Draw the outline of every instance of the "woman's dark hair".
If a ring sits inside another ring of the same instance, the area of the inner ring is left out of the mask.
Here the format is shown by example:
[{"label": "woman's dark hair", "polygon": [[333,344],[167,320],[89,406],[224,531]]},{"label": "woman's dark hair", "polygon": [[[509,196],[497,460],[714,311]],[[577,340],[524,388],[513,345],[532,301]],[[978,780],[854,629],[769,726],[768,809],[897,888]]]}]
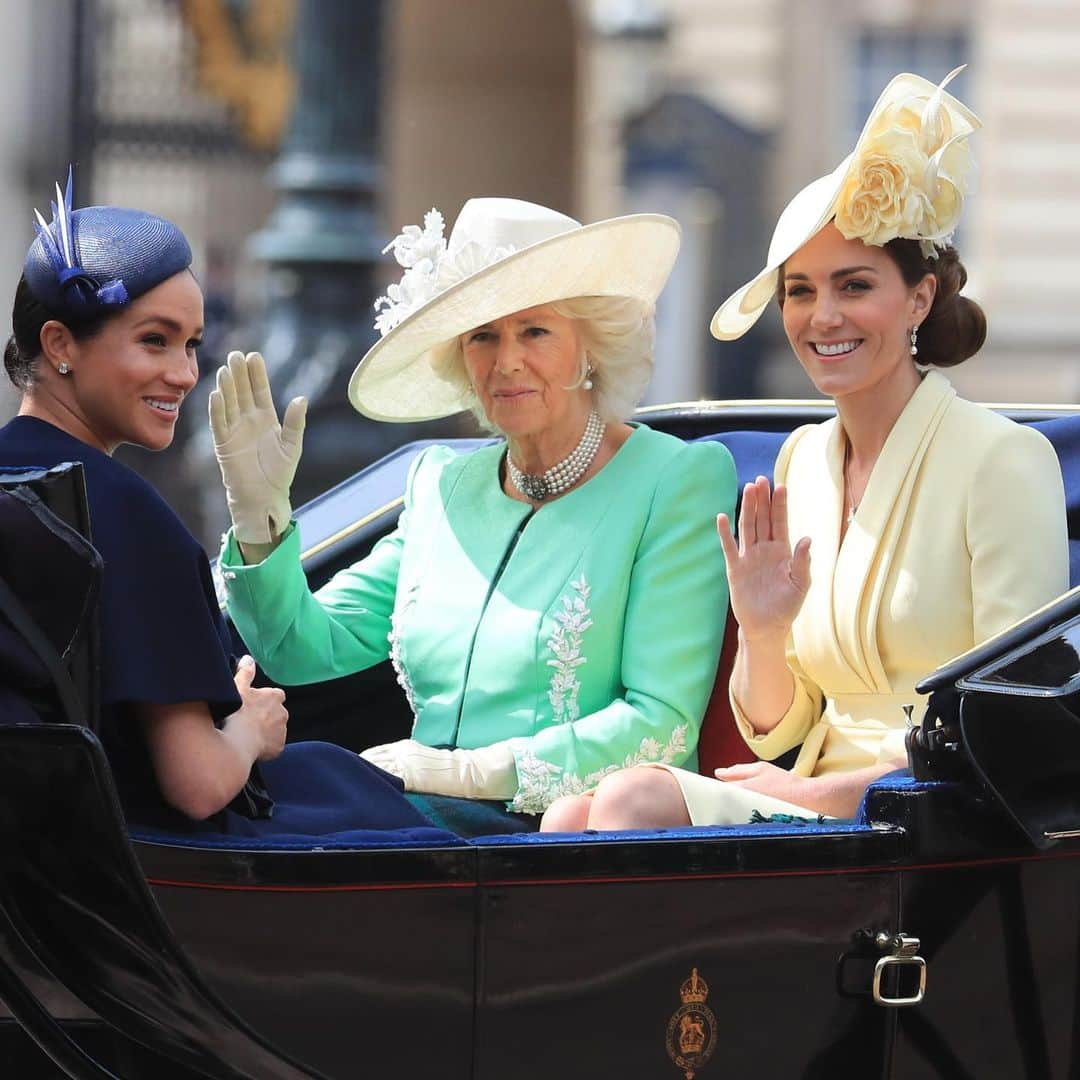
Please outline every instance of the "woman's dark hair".
[{"label": "woman's dark hair", "polygon": [[[16,290],[12,314],[13,333],[7,342],[4,352],[4,367],[12,383],[22,391],[30,390],[36,378],[36,362],[41,353],[40,334],[45,322],[58,318],[33,296],[27,284],[25,276],[21,276]],[[99,312],[89,319],[75,322],[69,319],[60,319],[68,328],[77,341],[85,340],[98,334],[114,312]]]},{"label": "woman's dark hair", "polygon": [[924,256],[917,240],[897,238],[885,244],[884,248],[899,268],[902,278],[909,287],[917,285],[928,272],[937,277],[937,290],[929,312],[919,328],[917,344],[917,363],[924,366],[948,367],[957,365],[978,352],[985,340],[987,329],[986,317],[979,303],[959,294],[967,280],[967,273],[955,248],[950,245],[938,249],[936,258],[930,259]]},{"label": "woman's dark hair", "polygon": [[[896,238],[886,243],[883,248],[897,266],[905,283],[913,288],[929,273],[937,277],[937,290],[929,312],[919,328],[917,343],[917,363],[924,366],[948,367],[957,365],[978,352],[985,340],[987,327],[985,314],[978,303],[959,294],[967,279],[967,273],[955,248],[950,245],[939,249],[935,259],[924,257],[918,240]],[[784,277],[782,266],[778,278],[776,297],[782,309],[785,297]]]}]

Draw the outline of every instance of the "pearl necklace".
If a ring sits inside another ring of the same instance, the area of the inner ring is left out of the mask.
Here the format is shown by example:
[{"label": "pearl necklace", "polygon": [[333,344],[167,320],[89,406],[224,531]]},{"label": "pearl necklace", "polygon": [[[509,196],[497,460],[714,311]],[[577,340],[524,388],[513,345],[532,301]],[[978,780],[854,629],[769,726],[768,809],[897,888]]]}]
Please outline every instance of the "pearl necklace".
[{"label": "pearl necklace", "polygon": [[523,473],[514,463],[508,450],[507,463],[511,481],[520,493],[532,502],[542,502],[549,498],[562,494],[578,482],[591,465],[600,446],[606,427],[594,409],[590,414],[579,444],[567,457],[539,475]]}]

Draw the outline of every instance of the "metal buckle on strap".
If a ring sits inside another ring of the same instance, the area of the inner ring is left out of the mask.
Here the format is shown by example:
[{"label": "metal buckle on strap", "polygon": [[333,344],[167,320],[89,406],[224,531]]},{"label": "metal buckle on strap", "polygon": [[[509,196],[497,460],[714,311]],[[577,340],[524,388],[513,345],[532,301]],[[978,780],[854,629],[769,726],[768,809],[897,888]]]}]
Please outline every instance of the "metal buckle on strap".
[{"label": "metal buckle on strap", "polygon": [[[887,1007],[905,1007],[918,1004],[924,999],[927,976],[927,968],[925,960],[917,954],[920,947],[920,939],[900,933],[891,936],[883,931],[876,935],[875,942],[882,951],[888,950],[888,955],[881,957],[875,965],[872,988],[873,998],[877,1004]],[[888,968],[914,967],[917,971],[918,983],[917,989],[913,995],[905,997],[888,997],[882,990],[882,981]]]}]

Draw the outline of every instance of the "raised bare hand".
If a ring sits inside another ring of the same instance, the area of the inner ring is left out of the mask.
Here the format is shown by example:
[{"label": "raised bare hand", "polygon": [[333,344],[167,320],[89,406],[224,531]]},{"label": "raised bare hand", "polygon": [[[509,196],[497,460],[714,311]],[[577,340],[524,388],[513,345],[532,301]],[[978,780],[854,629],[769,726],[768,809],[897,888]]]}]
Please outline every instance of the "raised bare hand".
[{"label": "raised bare hand", "polygon": [[744,637],[749,639],[772,636],[786,637],[810,586],[810,539],[801,538],[792,552],[788,533],[786,488],[781,484],[771,493],[768,478],[760,477],[744,486],[740,511],[737,543],[727,515],[718,515],[717,527],[726,560],[731,606]]}]

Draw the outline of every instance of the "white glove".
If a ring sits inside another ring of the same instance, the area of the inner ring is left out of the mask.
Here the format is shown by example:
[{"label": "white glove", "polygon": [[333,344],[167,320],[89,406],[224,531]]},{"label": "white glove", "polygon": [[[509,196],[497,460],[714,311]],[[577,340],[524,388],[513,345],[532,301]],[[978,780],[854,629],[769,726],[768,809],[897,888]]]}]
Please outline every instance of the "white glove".
[{"label": "white glove", "polygon": [[514,755],[506,742],[475,749],[435,749],[410,739],[367,748],[359,756],[402,780],[407,791],[481,799],[511,799],[519,788]]},{"label": "white glove", "polygon": [[292,400],[285,411],[283,425],[279,425],[263,358],[257,353],[230,352],[226,365],[217,372],[217,389],[209,395],[209,416],[216,457],[220,466],[236,539],[248,543],[272,543],[285,531],[292,516],[288,493],[300,458],[307,403],[301,396]]}]

